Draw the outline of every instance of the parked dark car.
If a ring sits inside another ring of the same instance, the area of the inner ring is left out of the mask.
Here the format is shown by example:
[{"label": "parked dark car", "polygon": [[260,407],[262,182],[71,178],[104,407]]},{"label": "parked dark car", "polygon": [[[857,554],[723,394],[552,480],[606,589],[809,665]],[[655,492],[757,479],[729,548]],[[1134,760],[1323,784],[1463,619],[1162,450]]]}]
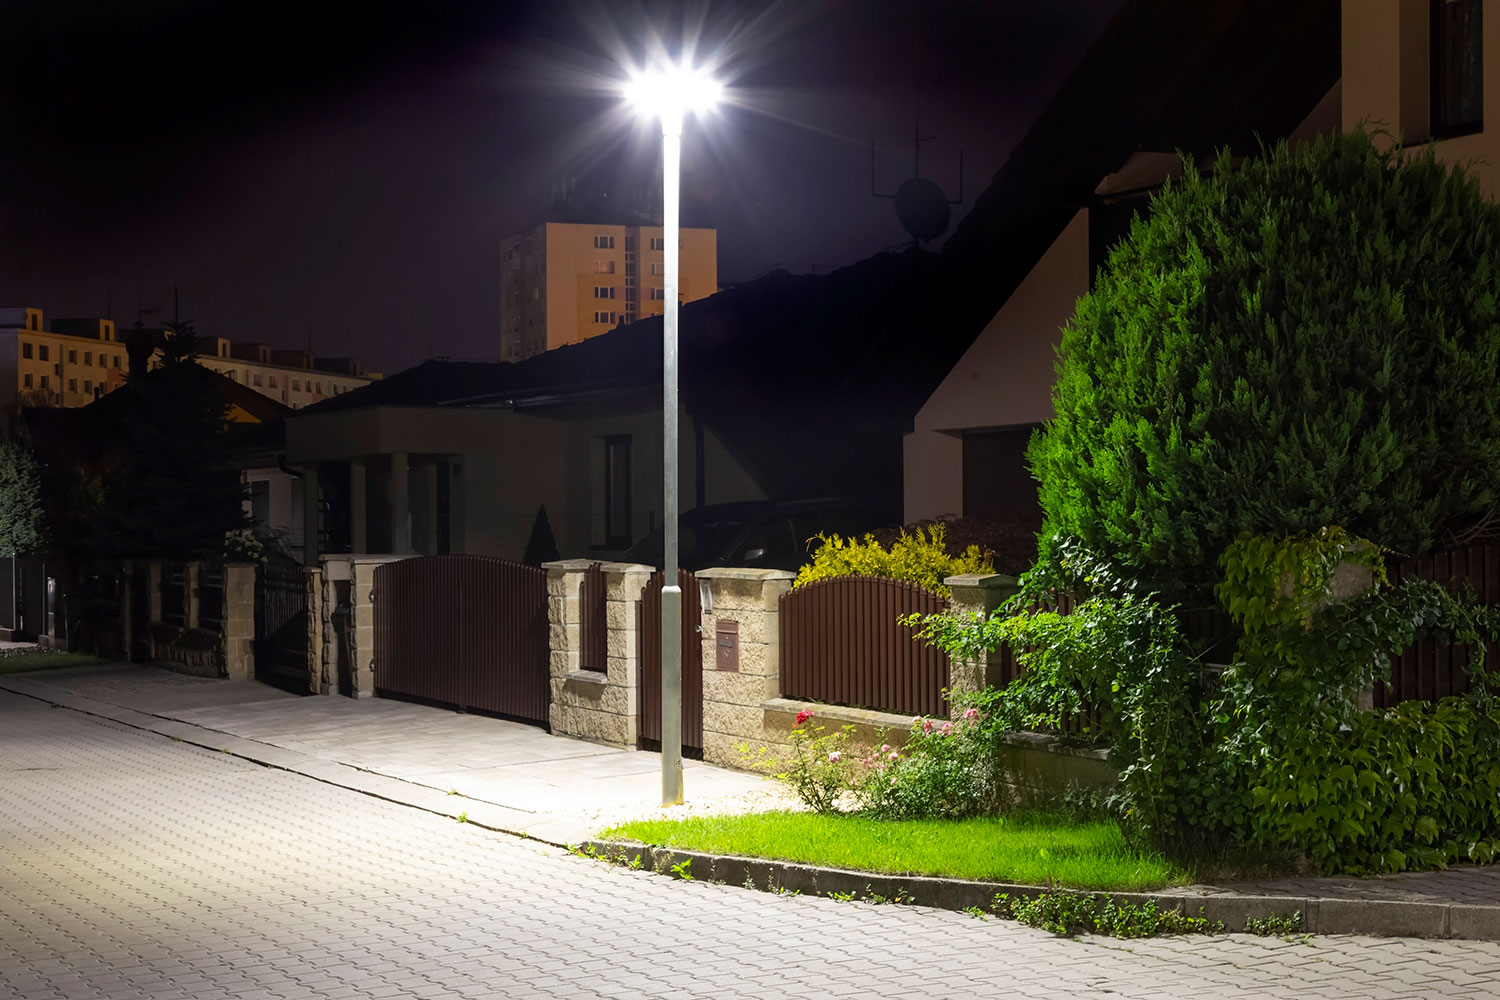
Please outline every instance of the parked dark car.
[{"label": "parked dark car", "polygon": [[[822,498],[793,501],[750,501],[710,505],[681,512],[679,520],[679,566],[692,571],[714,566],[782,569],[794,571],[811,560],[808,543],[819,533],[859,537],[888,523],[856,501],[845,498]],[[619,557],[620,561],[663,566],[664,534],[660,526]]]}]

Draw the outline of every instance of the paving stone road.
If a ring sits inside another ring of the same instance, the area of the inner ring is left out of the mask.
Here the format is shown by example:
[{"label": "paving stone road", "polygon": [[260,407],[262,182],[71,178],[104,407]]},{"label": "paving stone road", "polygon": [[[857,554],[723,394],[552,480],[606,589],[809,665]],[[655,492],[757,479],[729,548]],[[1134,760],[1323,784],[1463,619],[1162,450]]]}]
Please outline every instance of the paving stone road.
[{"label": "paving stone road", "polygon": [[0,996],[3,1000],[438,997],[1016,997],[1371,998],[1500,996],[1500,943],[1327,936],[1303,944],[1238,935],[1121,942],[1103,939],[1065,940],[1013,924],[943,911],[778,896],[615,869],[305,778],[0,691]]}]

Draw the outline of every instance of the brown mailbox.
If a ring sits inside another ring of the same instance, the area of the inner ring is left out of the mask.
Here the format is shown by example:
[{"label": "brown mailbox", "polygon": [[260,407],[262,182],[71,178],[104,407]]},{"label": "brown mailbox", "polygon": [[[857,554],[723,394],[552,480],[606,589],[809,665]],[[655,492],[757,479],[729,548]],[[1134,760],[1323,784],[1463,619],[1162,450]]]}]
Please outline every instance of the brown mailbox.
[{"label": "brown mailbox", "polygon": [[729,671],[738,672],[739,668],[738,621],[721,619],[716,622],[715,632],[716,646],[716,669],[720,671]]}]

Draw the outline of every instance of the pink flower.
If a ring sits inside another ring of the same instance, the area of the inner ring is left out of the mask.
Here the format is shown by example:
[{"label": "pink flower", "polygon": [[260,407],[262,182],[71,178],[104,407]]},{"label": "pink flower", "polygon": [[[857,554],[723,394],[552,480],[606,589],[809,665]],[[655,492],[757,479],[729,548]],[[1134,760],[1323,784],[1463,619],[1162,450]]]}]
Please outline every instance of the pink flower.
[{"label": "pink flower", "polygon": [[897,779],[893,776],[890,783],[891,787],[895,787],[897,783]]},{"label": "pink flower", "polygon": [[898,753],[894,751],[889,753],[888,758],[889,760],[894,761],[898,759]]},{"label": "pink flower", "polygon": [[942,729],[942,735],[947,736],[951,736],[954,732],[954,728],[952,722],[944,722]]},{"label": "pink flower", "polygon": [[963,718],[967,720],[977,720],[980,714],[976,707],[968,707],[963,714]]},{"label": "pink flower", "polygon": [[922,725],[924,720],[921,716],[917,716],[912,718],[912,725],[914,728]]},{"label": "pink flower", "polygon": [[828,755],[829,762],[837,762],[841,760],[842,755],[840,751],[835,750],[830,752]]},{"label": "pink flower", "polygon": [[883,744],[880,749],[880,753],[885,753],[890,752],[892,748],[887,744]]},{"label": "pink flower", "polygon": [[813,713],[809,710],[801,710],[796,717],[796,725],[800,727],[813,717]]},{"label": "pink flower", "polygon": [[924,719],[921,724],[924,734],[930,734],[934,731],[934,726],[931,719]]}]

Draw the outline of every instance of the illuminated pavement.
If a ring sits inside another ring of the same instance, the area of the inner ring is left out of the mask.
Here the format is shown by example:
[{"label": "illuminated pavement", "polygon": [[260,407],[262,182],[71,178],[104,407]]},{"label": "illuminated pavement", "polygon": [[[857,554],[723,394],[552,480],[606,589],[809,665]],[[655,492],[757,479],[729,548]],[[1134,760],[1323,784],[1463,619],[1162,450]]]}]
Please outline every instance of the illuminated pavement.
[{"label": "illuminated pavement", "polygon": [[785,897],[616,869],[295,775],[0,691],[0,999],[84,998],[639,997],[1361,997],[1494,997],[1500,994],[1500,944],[1328,936],[1303,944],[1235,935],[1146,941],[1066,940],[1008,923],[944,911]]}]

